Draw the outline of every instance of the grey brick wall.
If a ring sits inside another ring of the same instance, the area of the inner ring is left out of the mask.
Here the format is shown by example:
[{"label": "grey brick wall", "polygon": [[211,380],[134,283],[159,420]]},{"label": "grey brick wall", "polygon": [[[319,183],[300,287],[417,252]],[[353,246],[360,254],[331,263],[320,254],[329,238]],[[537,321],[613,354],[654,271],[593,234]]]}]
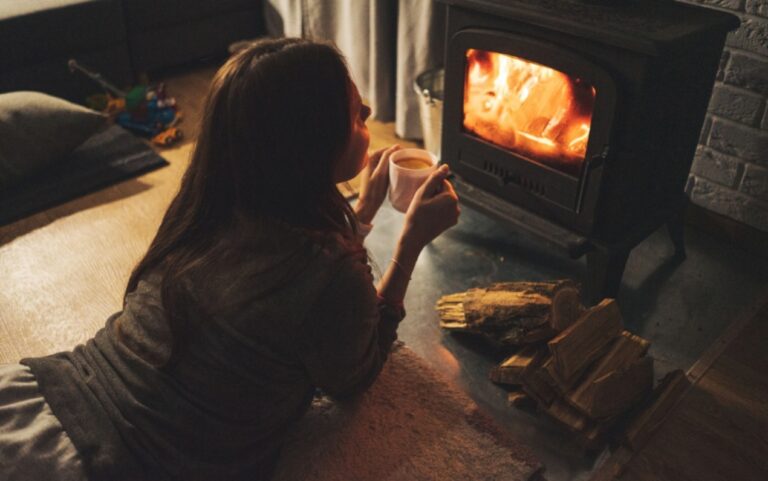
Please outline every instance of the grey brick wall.
[{"label": "grey brick wall", "polygon": [[761,230],[768,232],[768,0],[685,0],[686,2],[730,12],[741,18],[741,27],[728,36],[720,67],[688,182],[686,192],[693,203]]}]

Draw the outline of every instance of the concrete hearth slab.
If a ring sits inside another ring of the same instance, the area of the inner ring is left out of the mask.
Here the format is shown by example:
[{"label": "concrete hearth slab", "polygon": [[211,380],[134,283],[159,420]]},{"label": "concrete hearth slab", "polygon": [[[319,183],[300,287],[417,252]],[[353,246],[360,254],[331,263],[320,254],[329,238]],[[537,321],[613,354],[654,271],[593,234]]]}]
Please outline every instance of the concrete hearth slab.
[{"label": "concrete hearth slab", "polygon": [[[440,296],[500,281],[539,280],[570,278],[581,280],[586,268],[585,259],[573,260],[549,249],[530,235],[515,231],[469,208],[463,208],[460,223],[429,245],[420,255],[405,302],[407,315],[399,329],[399,337],[431,365],[450,377],[479,404],[531,446],[546,466],[546,478],[550,481],[571,481],[587,479],[599,461],[600,454],[585,454],[568,432],[543,415],[532,414],[507,406],[506,391],[488,381],[487,372],[498,360],[491,346],[471,338],[449,334],[440,330],[434,304]],[[651,341],[650,355],[655,359],[655,375],[657,379],[673,369],[688,369],[728,325],[755,302],[768,284],[768,258],[758,258],[692,227],[686,226],[687,260],[674,261],[672,245],[663,227],[631,252],[617,300],[628,330]],[[385,203],[375,220],[375,227],[366,242],[373,260],[382,272],[387,266],[405,217]]]}]

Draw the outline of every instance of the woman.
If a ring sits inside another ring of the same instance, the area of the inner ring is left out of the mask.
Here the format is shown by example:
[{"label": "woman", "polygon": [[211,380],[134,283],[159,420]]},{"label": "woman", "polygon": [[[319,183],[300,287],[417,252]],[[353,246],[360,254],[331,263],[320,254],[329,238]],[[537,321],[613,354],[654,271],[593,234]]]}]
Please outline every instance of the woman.
[{"label": "woman", "polygon": [[[364,391],[381,371],[403,315],[402,301],[419,251],[458,219],[457,196],[445,180],[449,170],[443,166],[426,181],[412,202],[392,261],[375,289],[361,238],[384,199],[388,187],[387,164],[394,147],[367,156],[369,137],[365,121],[371,111],[363,104],[338,51],[331,46],[298,39],[263,40],[233,56],[216,74],[208,95],[200,133],[191,163],[150,247],[130,277],[122,307],[91,340],[71,351],[0,367],[0,473],[5,479],[184,480],[269,479],[287,427],[307,410],[316,387],[338,398]],[[335,187],[366,169],[360,199],[353,210]]]}]

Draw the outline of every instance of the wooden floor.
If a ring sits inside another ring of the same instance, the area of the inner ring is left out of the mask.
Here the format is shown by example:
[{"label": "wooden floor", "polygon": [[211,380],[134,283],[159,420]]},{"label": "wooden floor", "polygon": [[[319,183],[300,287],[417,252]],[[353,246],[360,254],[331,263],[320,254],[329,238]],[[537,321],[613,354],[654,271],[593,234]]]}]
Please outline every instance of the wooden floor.
[{"label": "wooden floor", "polygon": [[741,318],[736,319],[720,338],[686,374],[693,384],[679,399],[648,443],[635,454],[622,447],[592,480],[652,481],[768,481],[768,350],[765,345],[768,338],[768,297]]},{"label": "wooden floor", "polygon": [[[179,181],[187,165],[208,85],[218,65],[207,65],[169,75],[165,80],[169,94],[175,97],[184,117],[181,125],[186,139],[172,148],[158,150],[170,165],[73,200],[0,228],[0,363],[16,362],[22,357],[43,355],[69,349],[91,337],[104,323],[107,317],[121,308],[123,293],[131,270],[146,250],[170,201],[177,191]],[[369,121],[372,150],[396,143],[406,146],[417,145],[395,138],[393,124]]]}]

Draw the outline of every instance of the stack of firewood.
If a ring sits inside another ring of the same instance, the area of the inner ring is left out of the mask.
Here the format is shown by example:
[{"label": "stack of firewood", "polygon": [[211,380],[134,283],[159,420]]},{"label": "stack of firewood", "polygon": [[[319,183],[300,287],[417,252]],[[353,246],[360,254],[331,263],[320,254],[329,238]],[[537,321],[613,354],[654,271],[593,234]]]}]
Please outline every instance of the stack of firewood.
[{"label": "stack of firewood", "polygon": [[601,445],[609,428],[640,401],[647,398],[653,387],[653,360],[647,354],[649,342],[623,329],[622,316],[614,299],[605,299],[594,307],[586,308],[581,304],[578,285],[569,280],[548,282],[511,282],[444,296],[437,303],[442,327],[448,330],[479,334],[515,351],[489,373],[492,382],[508,387],[510,404],[519,407],[535,405],[537,409],[567,426],[586,447],[595,448]]}]

